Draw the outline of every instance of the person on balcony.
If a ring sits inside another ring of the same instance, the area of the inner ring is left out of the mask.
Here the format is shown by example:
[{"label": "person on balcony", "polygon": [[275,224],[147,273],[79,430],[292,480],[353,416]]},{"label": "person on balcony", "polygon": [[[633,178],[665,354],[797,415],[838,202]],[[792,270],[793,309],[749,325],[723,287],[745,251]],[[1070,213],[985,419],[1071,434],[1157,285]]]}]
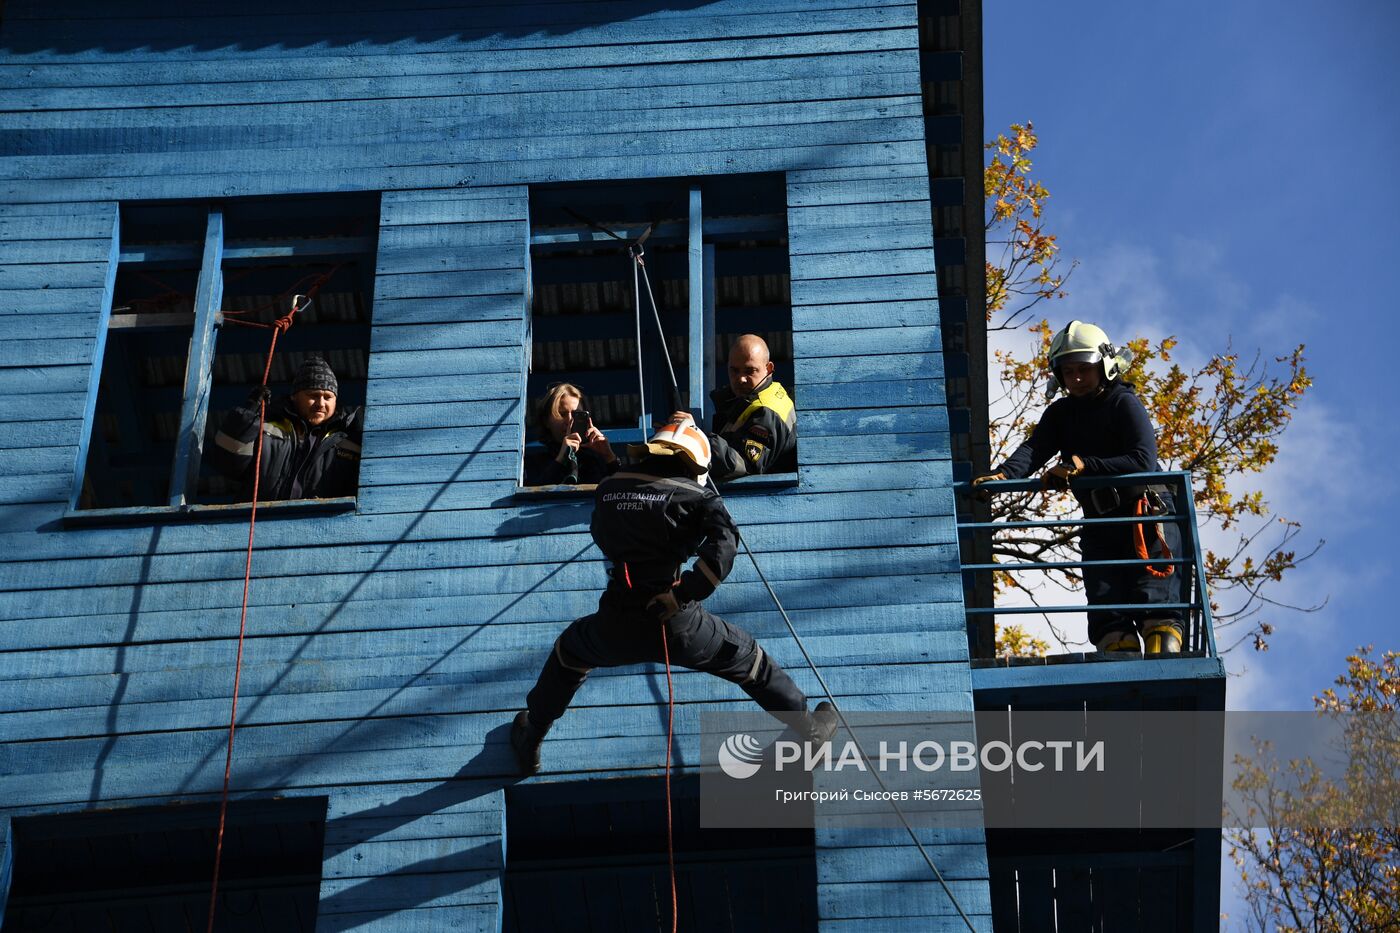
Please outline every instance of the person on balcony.
[{"label": "person on balcony", "polygon": [[[1049,352],[1050,398],[1062,387],[1068,395],[1050,404],[1030,435],[993,473],[974,478],[973,487],[988,480],[1026,478],[1058,455],[1059,461],[1040,476],[1045,489],[1070,489],[1073,477],[1160,472],[1152,423],[1133,386],[1121,378],[1131,361],[1131,353],[1114,348],[1102,328],[1073,320],[1053,337]],[[1181,611],[1156,604],[1182,602],[1182,574],[1174,564],[1092,566],[1082,568],[1089,605],[1139,606],[1088,611],[1088,637],[1098,651],[1173,654],[1181,651],[1183,628]],[[1085,562],[1146,559],[1165,560],[1181,553],[1180,528],[1172,521],[1158,523],[1087,525],[1080,532],[1081,553]],[[1087,519],[1171,514],[1176,511],[1170,489],[1157,485],[1137,485],[1118,488],[1072,489]]]},{"label": "person on balcony", "polygon": [[583,408],[583,393],[577,386],[567,383],[560,383],[551,386],[535,404],[534,421],[538,439],[543,448],[525,452],[524,481],[525,486],[595,484],[618,469],[619,462],[606,436],[593,424],[590,413]]},{"label": "person on balcony", "polygon": [[266,403],[262,429],[263,445],[258,486],[259,501],[329,498],[356,495],[361,450],[362,410],[357,407],[338,408],[338,380],[328,361],[313,355],[304,360],[294,375],[291,396],[271,401],[271,392],[265,385],[255,388],[244,405],[227,413],[209,449],[209,462],[228,477],[244,483],[244,499],[251,500],[253,487],[252,466],[255,459],[260,410]]},{"label": "person on balcony", "polygon": [[709,438],[713,451],[712,476],[716,482],[725,482],[739,477],[796,469],[793,454],[797,440],[795,410],[792,398],[773,377],[774,368],[766,342],[756,334],[745,334],[737,339],[731,349],[728,362],[729,384],[710,393],[715,406]]},{"label": "person on balcony", "polygon": [[[522,774],[535,774],[540,766],[540,746],[547,731],[564,712],[591,669],[663,661],[668,647],[670,663],[713,674],[737,685],[768,712],[805,714],[807,699],[801,689],[749,633],[708,612],[702,603],[731,572],[739,535],[720,495],[705,480],[711,460],[709,442],[687,413],[661,426],[648,443],[628,449],[636,465],[605,479],[597,487],[590,533],[610,565],[609,581],[595,613],[576,620],[556,640],[535,685],[512,724],[510,742]],[[798,717],[805,739],[819,743],[830,739],[837,723],[834,708],[824,701],[812,714]],[[693,556],[697,559],[691,569],[681,569]]]}]

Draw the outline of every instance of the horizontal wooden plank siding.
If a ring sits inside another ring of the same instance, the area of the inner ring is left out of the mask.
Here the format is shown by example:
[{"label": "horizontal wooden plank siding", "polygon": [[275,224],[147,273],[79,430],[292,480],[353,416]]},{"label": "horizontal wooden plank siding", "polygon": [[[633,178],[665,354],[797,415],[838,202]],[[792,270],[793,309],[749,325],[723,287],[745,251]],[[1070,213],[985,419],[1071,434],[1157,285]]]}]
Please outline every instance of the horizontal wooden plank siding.
[{"label": "horizontal wooden plank siding", "polygon": [[[122,204],[361,192],[380,193],[362,467],[355,511],[315,515],[259,514],[233,776],[235,796],[323,795],[329,798],[318,931],[499,930],[507,786],[515,781],[507,728],[564,623],[593,609],[604,574],[585,498],[527,499],[515,495],[526,431],[531,187],[573,182],[777,173],[785,184],[800,462],[796,485],[729,495],[729,507],[843,709],[972,709],[957,548],[915,4],[893,0],[632,0],[401,4],[378,0],[245,1],[236,11],[158,0],[125,3],[8,1],[0,31],[0,717],[0,816],[213,799],[221,783],[247,536],[245,519],[65,526],[77,462],[91,429]],[[885,830],[818,830],[816,902],[824,931],[964,928],[910,840]],[[545,744],[545,781],[658,774],[665,749],[665,676],[656,668],[596,671]],[[811,697],[822,692],[750,560],[742,557],[708,605],[753,632]],[[985,846],[980,833],[921,829],[921,840],[978,929],[991,929]],[[701,714],[752,708],[732,683],[681,670],[673,758],[682,772],[696,768]]]}]

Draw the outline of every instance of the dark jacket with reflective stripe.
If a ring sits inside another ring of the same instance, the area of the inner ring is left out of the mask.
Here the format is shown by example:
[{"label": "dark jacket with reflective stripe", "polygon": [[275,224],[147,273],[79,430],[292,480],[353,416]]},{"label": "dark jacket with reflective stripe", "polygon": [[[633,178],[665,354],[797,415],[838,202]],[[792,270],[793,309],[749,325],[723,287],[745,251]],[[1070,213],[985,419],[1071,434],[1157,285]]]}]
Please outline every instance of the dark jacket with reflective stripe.
[{"label": "dark jacket with reflective stripe", "polygon": [[700,485],[671,457],[653,457],[605,479],[597,485],[591,528],[593,538],[612,565],[612,589],[630,589],[645,599],[672,587],[682,564],[698,554],[694,568],[681,573],[675,595],[680,602],[704,600],[731,571],[738,543],[737,529],[721,497],[711,485]]},{"label": "dark jacket with reflective stripe", "polygon": [[715,405],[710,436],[712,455],[710,474],[718,483],[739,477],[797,468],[789,455],[795,450],[797,435],[794,403],[784,388],[769,376],[751,395],[739,397],[727,386],[712,391],[710,396]]},{"label": "dark jacket with reflective stripe", "polygon": [[[259,501],[352,496],[356,494],[362,435],[362,409],[355,407],[340,410],[324,423],[313,428],[293,410],[290,399],[283,398],[269,403],[263,430],[264,437],[259,488]],[[213,465],[230,478],[244,481],[244,498],[252,499],[252,471],[259,414],[257,406],[234,408],[225,418],[206,454]]]}]

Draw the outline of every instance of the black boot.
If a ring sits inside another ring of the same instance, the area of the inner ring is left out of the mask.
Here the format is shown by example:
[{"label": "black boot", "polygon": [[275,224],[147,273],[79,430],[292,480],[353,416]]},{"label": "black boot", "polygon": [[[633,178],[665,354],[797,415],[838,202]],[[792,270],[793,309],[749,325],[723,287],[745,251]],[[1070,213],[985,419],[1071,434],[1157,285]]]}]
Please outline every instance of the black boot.
[{"label": "black boot", "polygon": [[830,741],[835,734],[839,721],[838,713],[832,703],[828,701],[823,701],[818,704],[813,712],[807,715],[805,740],[813,745],[820,746]]},{"label": "black boot", "polygon": [[535,775],[541,767],[540,755],[540,747],[546,731],[538,729],[529,720],[528,711],[521,710],[514,719],[510,733],[510,743],[514,752],[520,773],[526,776]]}]

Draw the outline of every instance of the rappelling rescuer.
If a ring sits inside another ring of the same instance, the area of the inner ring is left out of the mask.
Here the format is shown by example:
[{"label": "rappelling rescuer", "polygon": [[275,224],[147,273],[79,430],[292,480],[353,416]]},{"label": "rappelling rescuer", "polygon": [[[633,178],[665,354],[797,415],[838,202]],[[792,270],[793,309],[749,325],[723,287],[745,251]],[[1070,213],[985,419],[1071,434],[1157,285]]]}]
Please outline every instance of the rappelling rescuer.
[{"label": "rappelling rescuer", "polygon": [[[509,738],[522,774],[539,771],[541,742],[593,668],[664,661],[662,631],[667,639],[672,664],[710,673],[736,684],[768,712],[800,714],[798,730],[808,741],[825,742],[835,730],[836,714],[830,703],[822,702],[812,714],[806,714],[807,698],[792,679],[749,633],[708,612],[702,603],[730,573],[738,544],[738,531],[720,495],[706,481],[712,455],[709,440],[683,412],[658,429],[648,443],[635,445],[628,451],[635,464],[602,480],[597,486],[590,532],[609,564],[609,581],[595,613],[574,621],[557,639],[523,710],[515,717]],[[688,570],[683,567],[693,556],[697,559]]]}]

